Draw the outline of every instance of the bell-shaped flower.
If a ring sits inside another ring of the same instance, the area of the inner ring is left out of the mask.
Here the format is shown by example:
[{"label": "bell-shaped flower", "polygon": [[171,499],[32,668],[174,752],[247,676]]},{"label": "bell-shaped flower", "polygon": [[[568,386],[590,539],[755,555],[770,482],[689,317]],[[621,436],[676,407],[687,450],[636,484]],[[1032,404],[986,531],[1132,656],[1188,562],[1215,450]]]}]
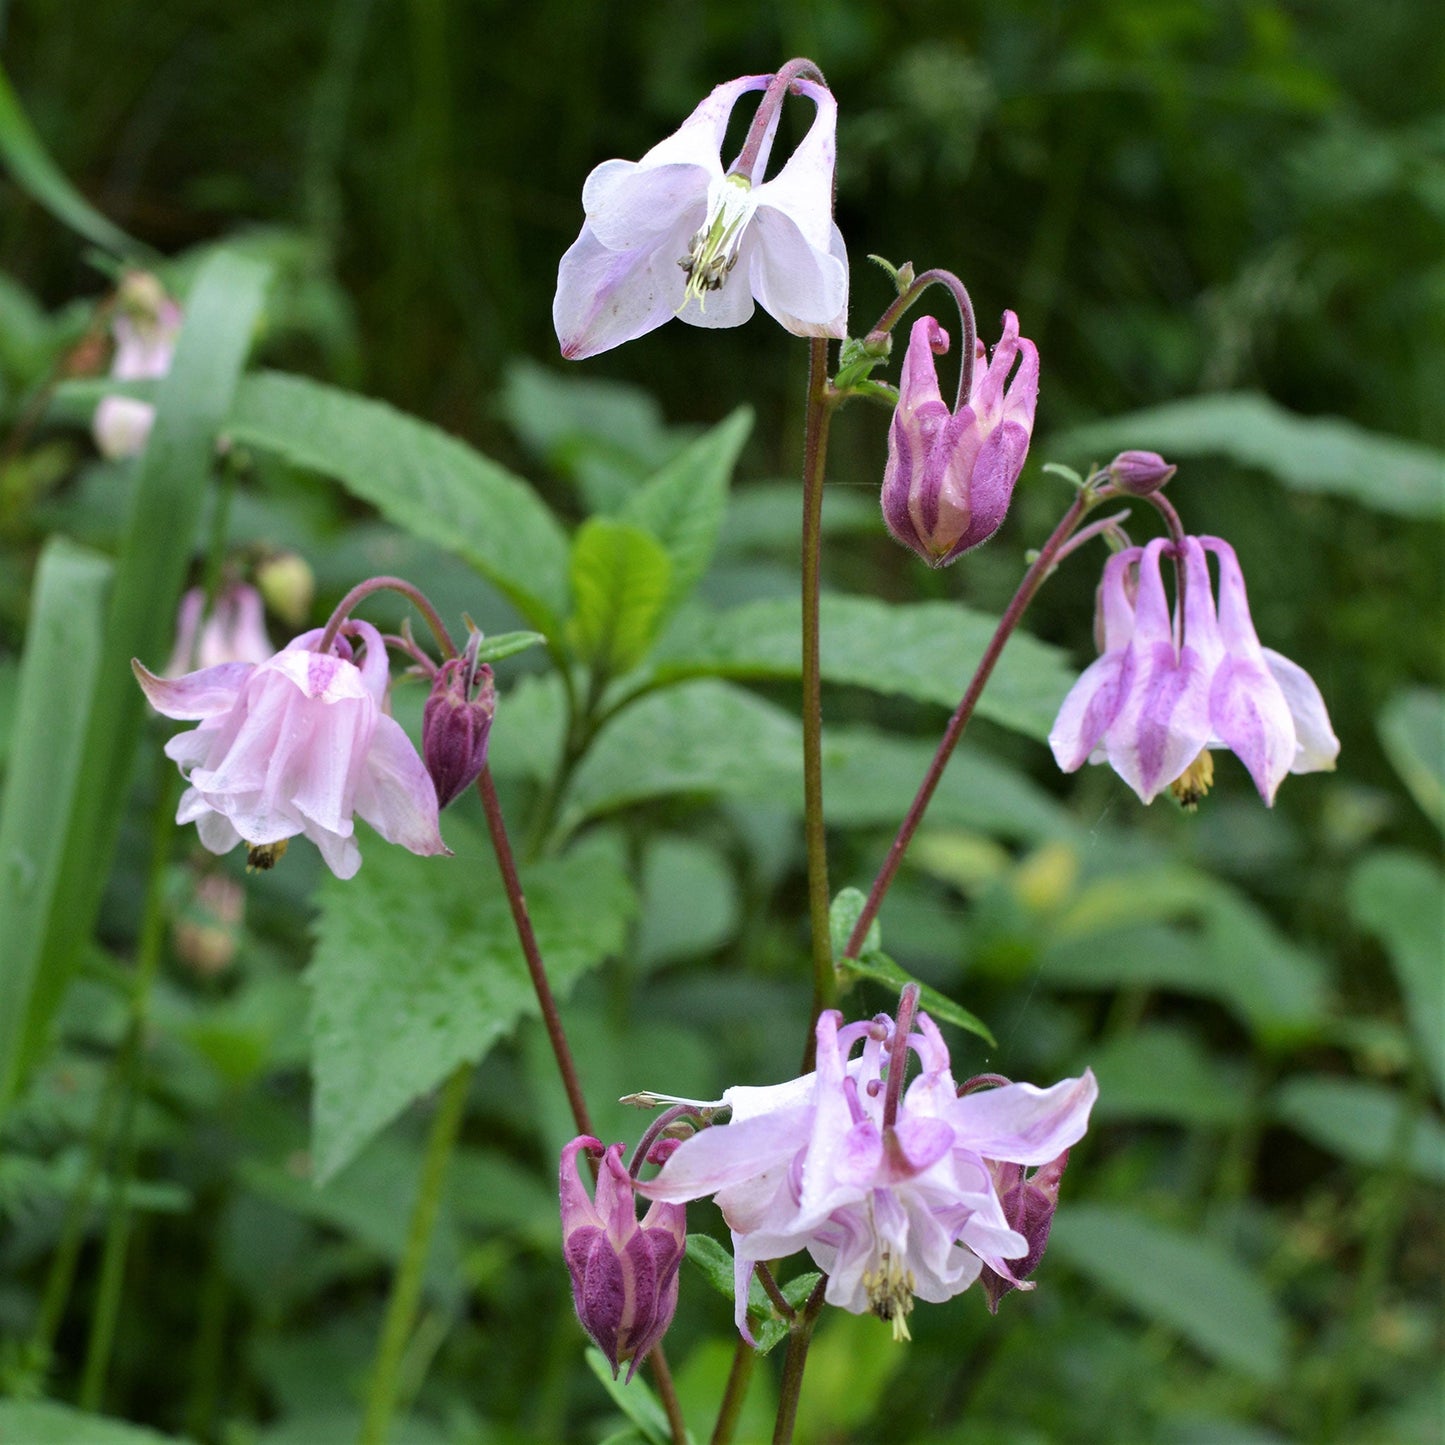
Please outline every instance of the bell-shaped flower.
[{"label": "bell-shaped flower", "polygon": [[199,722],[196,729],[173,736],[165,749],[189,784],[179,803],[177,822],[196,822],[201,843],[213,853],[225,853],[244,840],[252,867],[271,867],[292,837],[302,834],[316,844],[329,868],[340,878],[353,877],[361,862],[352,819],[361,817],[386,839],[422,856],[448,853],[439,833],[436,793],[428,772],[402,728],[385,712],[389,664],[381,636],[370,624],[352,620],[345,629],[365,646],[361,664],[355,663],[345,637],[327,654],[315,650],[323,630],[308,631],[262,663],[229,662],[171,680],[156,676],[133,660],[134,673],[155,710],[169,717]]},{"label": "bell-shaped flower", "polygon": [[[1147,804],[1166,786],[1188,807],[1194,806],[1213,781],[1211,749],[1228,748],[1242,760],[1266,803],[1270,805],[1285,774],[1332,769],[1339,750],[1319,689],[1298,665],[1259,644],[1249,612],[1243,578],[1233,548],[1216,537],[1186,537],[1179,569],[1184,607],[1169,607],[1160,562],[1173,545],[1163,538],[1113,555],[1106,564],[1099,600],[1103,639],[1102,655],[1082,675],[1064,701],[1049,740],[1061,769],[1072,772],[1087,762],[1108,762]],[[1207,555],[1217,555],[1220,581],[1217,606]]]},{"label": "bell-shaped flower", "polygon": [[893,1324],[895,1338],[905,1338],[913,1300],[943,1301],[969,1287],[985,1265],[1028,1256],[1030,1240],[1008,1222],[994,1181],[994,1161],[1043,1166],[1081,1138],[1098,1088],[1091,1073],[1044,1090],[1021,1083],[959,1098],[952,1078],[946,1044],[928,1015],[918,1014],[906,1047],[918,1055],[922,1071],[900,1096],[892,1119],[886,1112],[884,1075],[895,1022],[886,1015],[842,1028],[839,1014],[829,1011],[818,1020],[815,1072],[771,1088],[733,1087],[722,1098],[732,1111],[730,1123],[706,1128],[680,1144],[656,1178],[637,1187],[654,1200],[682,1201],[713,1194],[733,1234],[737,1326],[750,1341],[745,1309],[755,1264],[806,1249],[829,1278],[825,1300],[856,1314],[869,1311]]},{"label": "bell-shaped flower", "polygon": [[[120,307],[112,324],[115,346],[110,377],[123,381],[158,379],[168,373],[183,320],[181,308],[161,292],[158,281],[144,273],[134,273],[121,285]],[[154,419],[154,406],[129,397],[107,396],[98,404],[92,423],[93,436],[102,455],[113,460],[139,455],[146,445]]]},{"label": "bell-shaped flower", "polygon": [[263,663],[276,652],[265,630],[264,607],[260,594],[252,587],[237,582],[220,590],[209,613],[205,609],[205,591],[199,587],[187,590],[178,609],[177,634],[172,654],[162,676],[175,679],[189,672],[231,662]]},{"label": "bell-shaped flower", "polygon": [[[615,1377],[621,1365],[630,1361],[627,1381],[669,1328],[678,1302],[679,1270],[686,1243],[685,1207],[680,1204],[653,1202],[639,1225],[636,1215],[633,1180],[621,1160],[621,1143],[604,1149],[599,1140],[581,1135],[563,1148],[559,1176],[564,1255],[572,1282],[574,1302],[580,1324],[611,1363]],[[601,1156],[593,1200],[579,1176],[577,1157],[584,1150]]]},{"label": "bell-shaped flower", "polygon": [[[949,336],[932,317],[922,317],[913,325],[901,375],[898,404],[891,423],[882,497],[883,518],[893,536],[933,566],[943,566],[990,538],[1002,524],[1029,448],[1038,393],[1039,357],[1033,342],[1020,337],[1016,314],[1004,312],[1003,333],[990,362],[978,341],[969,398],[953,413],[940,393],[935,358],[948,350]],[[1018,357],[1018,373],[1008,379]]]},{"label": "bell-shaped flower", "polygon": [[776,111],[747,172],[723,172],[721,149],[732,111],[743,94],[766,88],[770,75],[742,77],[716,87],[676,132],[647,152],[640,161],[608,160],[593,170],[583,187],[585,221],[579,237],[561,260],[552,315],[564,358],[582,360],[652,331],[674,316],[699,327],[733,327],[748,321],[757,301],[787,330],[797,335],[842,337],[846,330],[848,279],[846,248],[832,216],[837,101],[824,85],[799,78],[790,87],[813,102],[817,112],[810,130],[775,176],[764,180],[780,110]]},{"label": "bell-shaped flower", "polygon": [[436,789],[439,807],[444,808],[476,781],[486,764],[488,741],[496,704],[496,691],[491,667],[476,663],[475,642],[466,655],[446,660],[438,670],[423,711],[423,758]]}]

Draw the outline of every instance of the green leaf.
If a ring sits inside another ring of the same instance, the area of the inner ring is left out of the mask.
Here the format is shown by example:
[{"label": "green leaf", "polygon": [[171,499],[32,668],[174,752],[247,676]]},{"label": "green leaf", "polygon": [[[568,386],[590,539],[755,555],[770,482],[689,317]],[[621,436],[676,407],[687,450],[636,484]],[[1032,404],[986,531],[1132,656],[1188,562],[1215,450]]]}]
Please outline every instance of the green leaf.
[{"label": "green leaf", "polygon": [[[686,1242],[686,1258],[701,1271],[713,1288],[731,1303],[735,1303],[734,1259],[716,1240],[704,1234],[688,1234]],[[748,1306],[750,1323],[757,1345],[757,1354],[766,1355],[789,1335],[789,1322],[779,1314],[755,1274],[750,1283]],[[781,1287],[783,1296],[795,1310],[802,1307],[821,1276],[814,1270],[793,1278]]]},{"label": "green leaf", "polygon": [[1410,1025],[1441,1099],[1445,1101],[1445,969],[1442,965],[1441,925],[1445,918],[1445,882],[1438,867],[1423,857],[1399,851],[1372,852],[1356,867],[1350,882],[1351,909],[1362,926],[1385,942],[1402,992]]},{"label": "green leaf", "polygon": [[1445,508],[1445,456],[1423,445],[1369,431],[1340,418],[1296,416],[1264,395],[1243,392],[1208,395],[1161,405],[1076,429],[1049,440],[1049,449],[1080,460],[1102,462],[1123,448],[1143,448],[1158,451],[1172,461],[1214,454],[1269,473],[1294,491],[1342,496],[1383,512],[1412,517],[1439,518]]},{"label": "green leaf", "polygon": [[[802,506],[800,487],[796,480],[779,483],[756,484],[733,490],[719,542],[720,550],[730,555],[779,550],[794,560],[799,546]],[[861,496],[839,486],[824,490],[821,524],[823,537],[876,533],[879,522],[878,498]]]},{"label": "green leaf", "polygon": [[539,644],[545,644],[546,639],[542,634],[528,631],[514,631],[484,638],[478,649],[477,658],[478,662],[492,663],[517,654]]},{"label": "green leaf", "polygon": [[706,570],[714,552],[727,505],[729,484],[738,455],[752,427],[751,409],[740,408],[685,449],[646,484],[631,494],[616,515],[619,520],[643,527],[663,545],[671,562],[671,583],[666,606],[669,615],[690,592]]},{"label": "green leaf", "polygon": [[[864,597],[828,593],[821,599],[822,671],[825,681],[862,687],[955,708],[996,627],[997,620],[954,603],[892,605]],[[795,600],[766,599],[715,614],[696,608],[681,616],[665,636],[654,660],[660,679],[708,675],[744,679],[792,679],[800,676],[799,608]],[[1035,738],[1045,739],[1075,674],[1062,651],[1019,633],[1009,643],[978,705],[979,715]]]},{"label": "green leaf", "polygon": [[[665,1411],[646,1381],[635,1375],[628,1384],[621,1378],[614,1380],[611,1366],[598,1348],[589,1347],[586,1352],[587,1363],[613,1401],[651,1445],[674,1445]],[[690,1432],[686,1438],[690,1445],[692,1438]]]},{"label": "green leaf", "polygon": [[[320,890],[316,950],[306,978],[313,992],[310,1021],[314,1050],[313,1151],[318,1179],[329,1178],[410,1102],[438,1085],[460,1062],[478,1060],[522,1018],[537,1014],[537,1004],[489,848],[477,834],[449,820],[447,830],[457,858],[421,858],[378,842],[367,849],[361,888],[328,877]],[[564,1000],[579,976],[621,948],[635,901],[615,852],[602,840],[589,840],[564,858],[529,869],[523,878],[529,909],[553,991]]]},{"label": "green leaf", "polygon": [[375,505],[388,519],[416,536],[463,557],[499,589],[538,630],[554,636],[567,604],[567,542],[559,523],[527,483],[444,432],[381,403],[296,376],[265,372],[246,378],[237,393],[227,427],[235,441],[280,454],[295,464],[335,478],[355,495]]},{"label": "green leaf", "polygon": [[1178,1332],[1205,1354],[1247,1376],[1272,1384],[1280,1381],[1285,1371],[1287,1335],[1283,1314],[1257,1275],[1218,1244],[1193,1231],[1187,1233],[1118,1207],[1067,1204],[1054,1217],[1044,1269],[1054,1259],[1064,1259],[1098,1285],[1147,1317]]},{"label": "green leaf", "polygon": [[631,957],[647,968],[671,960],[710,952],[725,943],[737,931],[739,902],[733,872],[716,849],[683,835],[654,835],[647,844],[642,867],[643,909]]},{"label": "green leaf", "polygon": [[0,68],[0,153],[17,185],[61,222],[86,240],[117,256],[141,259],[148,251],[85,201],[51,158],[29,120],[3,68]]},{"label": "green leaf", "polygon": [[1210,1057],[1191,1033],[1166,1025],[1147,1025],[1089,1050],[1086,1060],[1099,1080],[1100,1093],[1096,1113],[1100,1119],[1149,1120],[1209,1128],[1228,1125],[1242,1118],[1251,1095],[1243,1068],[1238,1062]]},{"label": "green leaf", "polygon": [[0,963],[0,1111],[18,1085],[25,1058],[25,1036],[38,1032],[57,1004],[59,979],[41,974],[46,933],[62,878],[65,829],[59,825],[72,813],[84,767],[84,744],[102,670],[104,618],[112,570],[110,561],[55,537],[46,545],[38,565],[23,656],[0,822],[0,936],[6,941]]},{"label": "green leaf", "polygon": [[[831,948],[834,960],[842,960],[853,930],[861,916],[868,896],[856,887],[843,888],[835,897],[829,909],[829,925]],[[870,924],[860,950],[860,956],[877,952],[881,947],[881,923],[876,916]]]},{"label": "green leaf", "polygon": [[0,1400],[0,1440],[17,1445],[182,1445],[178,1437],[160,1434],[152,1430],[50,1401]]},{"label": "green leaf", "polygon": [[1377,720],[1377,728],[1387,755],[1419,806],[1441,830],[1445,830],[1445,695],[1436,689],[1416,688],[1395,694],[1386,705]]},{"label": "green leaf", "polygon": [[1286,1081],[1272,1097],[1275,1116],[1326,1150],[1351,1162],[1383,1170],[1395,1166],[1397,1151],[1402,1162],[1419,1177],[1445,1184],[1445,1126],[1394,1088],[1358,1079],[1321,1075],[1309,1076],[1297,1075]]},{"label": "green leaf", "polygon": [[848,960],[840,965],[840,971],[856,978],[867,978],[899,993],[907,983],[917,983],[920,991],[920,1008],[936,1019],[948,1022],[976,1035],[993,1047],[997,1047],[997,1041],[988,1027],[976,1016],[935,989],[915,978],[884,953],[875,951],[855,960]]},{"label": "green leaf", "polygon": [[649,532],[630,524],[596,516],[585,522],[574,538],[571,561],[571,584],[576,606],[568,624],[568,638],[582,660],[609,677],[629,671],[647,654],[661,626],[672,583],[672,567],[666,550]]}]

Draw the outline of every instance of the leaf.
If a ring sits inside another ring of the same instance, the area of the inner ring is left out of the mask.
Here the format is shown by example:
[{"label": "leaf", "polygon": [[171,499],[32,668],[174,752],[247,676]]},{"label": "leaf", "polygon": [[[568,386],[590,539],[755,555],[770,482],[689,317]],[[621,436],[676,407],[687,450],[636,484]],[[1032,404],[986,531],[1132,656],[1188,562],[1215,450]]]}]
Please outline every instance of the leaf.
[{"label": "leaf", "polygon": [[1410,1025],[1441,1099],[1445,1101],[1445,969],[1442,965],[1441,925],[1445,918],[1445,882],[1439,869],[1425,858],[1400,851],[1376,851],[1364,858],[1353,873],[1349,888],[1351,908],[1361,925],[1386,943],[1403,996]]},{"label": "leaf", "polygon": [[[598,1348],[589,1347],[586,1352],[587,1363],[612,1399],[650,1445],[674,1445],[665,1411],[646,1381],[639,1374],[626,1384],[622,1378],[614,1379],[611,1366]],[[689,1445],[692,1438],[689,1432],[687,1439]]]},{"label": "leaf", "polygon": [[669,615],[690,592],[706,570],[715,549],[727,504],[729,483],[739,453],[752,427],[752,411],[744,406],[686,448],[645,485],[631,494],[616,514],[619,520],[643,527],[663,545],[672,564],[672,578],[666,607]]},{"label": "leaf", "polygon": [[878,982],[897,992],[910,982],[918,984],[920,992],[920,1007],[937,1020],[949,1022],[981,1038],[991,1046],[997,1048],[997,1042],[989,1028],[976,1016],[930,986],[916,979],[884,953],[875,951],[840,965],[840,972]]},{"label": "leaf", "polygon": [[[700,1270],[711,1286],[731,1304],[735,1304],[734,1263],[732,1256],[713,1237],[691,1232],[686,1238],[686,1258]],[[755,1273],[750,1282],[748,1305],[750,1324],[756,1342],[758,1355],[766,1355],[789,1335],[789,1322],[778,1313]],[[783,1296],[795,1310],[802,1307],[821,1276],[815,1271],[809,1271],[790,1280],[781,1287]]]},{"label": "leaf", "polygon": [[718,851],[699,841],[681,835],[654,835],[647,844],[642,867],[643,907],[632,955],[636,963],[648,968],[667,961],[710,952],[725,943],[737,931],[739,902],[733,874]]},{"label": "leaf", "polygon": [[485,637],[478,649],[477,662],[491,663],[499,661],[546,642],[546,638],[539,633],[528,631],[514,631]]},{"label": "leaf", "polygon": [[[409,1103],[435,1087],[462,1061],[477,1061],[522,1018],[537,1014],[537,1005],[490,850],[478,835],[449,820],[447,831],[457,858],[422,858],[379,844],[368,849],[361,888],[328,877],[320,890],[316,950],[306,978],[312,990],[310,1027],[314,1048],[313,1149],[317,1179],[330,1178]],[[528,906],[553,991],[564,1000],[580,975],[620,949],[635,901],[616,855],[603,841],[588,841],[560,860],[540,864],[523,875]]]},{"label": "leaf", "polygon": [[[954,603],[891,605],[870,598],[828,593],[821,598],[822,671],[825,682],[853,685],[955,708],[996,627],[997,620]],[[693,608],[668,631],[654,659],[660,679],[705,675],[744,679],[792,679],[800,676],[799,605],[795,600],[770,599],[748,603],[719,614]],[[1006,649],[978,705],[979,715],[1035,738],[1045,739],[1075,675],[1063,652],[1024,634],[1016,634]]]},{"label": "leaf", "polygon": [[388,519],[414,535],[461,556],[502,591],[534,627],[554,636],[567,606],[567,542],[559,523],[528,484],[460,441],[385,404],[296,376],[264,371],[242,381],[227,426],[234,440],[282,455],[296,465],[336,478],[353,494],[375,505]]},{"label": "leaf", "polygon": [[1394,694],[1378,717],[1377,728],[1387,755],[1419,806],[1441,830],[1445,830],[1445,695],[1438,690],[1420,687]]},{"label": "leaf", "polygon": [[[868,897],[858,888],[848,887],[841,890],[832,901],[829,912],[829,925],[831,950],[835,960],[841,960],[845,953],[849,939],[861,916]],[[860,950],[860,956],[877,952],[881,947],[881,923],[876,916],[870,923]]]},{"label": "leaf", "polygon": [[50,1401],[0,1400],[0,1441],[15,1445],[182,1445],[178,1437],[160,1434],[152,1430]]},{"label": "leaf", "polygon": [[1086,1059],[1099,1081],[1099,1101],[1095,1111],[1100,1119],[1153,1120],[1207,1128],[1228,1125],[1243,1117],[1252,1095],[1241,1064],[1209,1056],[1191,1032],[1165,1025],[1146,1025],[1133,1032],[1124,1034],[1090,1050]]},{"label": "leaf", "polygon": [[581,659],[608,677],[629,671],[645,657],[657,635],[672,584],[671,562],[662,545],[640,527],[606,518],[593,517],[584,523],[574,539],[571,560],[571,582],[575,605],[567,630],[569,641]]},{"label": "leaf", "polygon": [[1176,1330],[1205,1354],[1249,1377],[1268,1383],[1278,1383],[1285,1371],[1287,1335],[1283,1314],[1257,1275],[1215,1242],[1194,1231],[1186,1233],[1122,1208],[1098,1205],[1067,1205],[1055,1214],[1044,1268],[1050,1259],[1063,1258],[1098,1285],[1150,1319]]},{"label": "leaf", "polygon": [[83,198],[52,159],[28,119],[4,69],[0,67],[0,152],[16,184],[64,225],[97,246],[118,256],[140,259],[148,250],[130,237]]},{"label": "leaf", "polygon": [[[777,549],[794,559],[800,543],[802,500],[798,481],[756,484],[733,490],[720,538],[720,549],[730,555]],[[841,487],[825,487],[821,522],[823,537],[877,532],[880,516],[877,496],[863,497]]]},{"label": "leaf", "polygon": [[1217,455],[1269,473],[1294,491],[1343,496],[1380,511],[1411,517],[1439,518],[1445,506],[1445,456],[1425,446],[1362,428],[1340,418],[1298,416],[1262,394],[1244,392],[1209,395],[1164,404],[1073,430],[1050,440],[1050,450],[1080,460],[1104,461],[1124,447],[1156,450],[1172,461],[1199,456]]},{"label": "leaf", "polygon": [[1285,1082],[1273,1096],[1274,1115],[1326,1150],[1350,1162],[1381,1169],[1392,1168],[1399,1150],[1402,1162],[1419,1177],[1445,1184],[1445,1127],[1395,1089],[1359,1079],[1320,1075],[1296,1075]]}]

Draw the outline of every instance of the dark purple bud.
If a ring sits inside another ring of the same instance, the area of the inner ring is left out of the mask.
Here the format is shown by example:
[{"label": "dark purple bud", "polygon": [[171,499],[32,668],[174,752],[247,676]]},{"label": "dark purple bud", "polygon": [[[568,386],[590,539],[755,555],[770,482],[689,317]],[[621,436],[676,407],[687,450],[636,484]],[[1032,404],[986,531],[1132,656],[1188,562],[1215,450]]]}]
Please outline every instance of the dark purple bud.
[{"label": "dark purple bud", "polygon": [[1120,490],[1132,495],[1142,497],[1158,491],[1170,480],[1177,470],[1176,466],[1168,463],[1157,453],[1139,450],[1126,450],[1117,455],[1107,469],[1109,477]]},{"label": "dark purple bud", "polygon": [[1023,1166],[1011,1163],[998,1163],[991,1166],[1005,1216],[1011,1228],[1023,1235],[1029,1246],[1026,1256],[1007,1262],[1011,1277],[1005,1277],[985,1264],[979,1279],[988,1300],[990,1312],[996,1314],[999,1300],[1029,1277],[1038,1266],[1044,1254],[1058,1198],[1060,1184],[1070,1151],[1066,1150],[1056,1158],[1035,1170],[1031,1177],[1025,1178]]},{"label": "dark purple bud", "polygon": [[495,709],[496,694],[491,667],[475,662],[475,646],[469,646],[467,652],[442,664],[435,676],[423,715],[423,759],[435,787],[439,809],[445,807],[475,782],[486,764],[488,738]]},{"label": "dark purple bud", "polygon": [[[564,1257],[572,1280],[574,1303],[580,1323],[610,1362],[615,1376],[622,1363],[630,1362],[627,1379],[665,1334],[677,1306],[679,1269],[686,1242],[685,1205],[654,1201],[639,1225],[636,1215],[632,1178],[621,1161],[622,1144],[604,1147],[591,1136],[580,1136],[565,1146],[560,1159],[559,1180]],[[578,1174],[577,1155],[584,1150],[601,1155],[594,1201]]]}]

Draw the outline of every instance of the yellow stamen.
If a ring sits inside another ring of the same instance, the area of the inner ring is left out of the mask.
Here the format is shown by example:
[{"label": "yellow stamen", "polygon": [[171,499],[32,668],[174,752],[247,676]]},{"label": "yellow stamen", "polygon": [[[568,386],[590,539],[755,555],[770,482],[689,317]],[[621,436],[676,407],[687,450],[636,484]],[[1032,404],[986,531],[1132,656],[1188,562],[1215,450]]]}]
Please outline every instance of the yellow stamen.
[{"label": "yellow stamen", "polygon": [[275,842],[263,844],[252,844],[247,841],[247,873],[271,870],[286,852],[289,840],[284,838]]},{"label": "yellow stamen", "polygon": [[1214,781],[1214,768],[1211,753],[1206,749],[1201,751],[1196,758],[1170,786],[1170,791],[1183,808],[1191,813],[1197,811],[1198,804],[1208,793]]},{"label": "yellow stamen", "polygon": [[680,312],[693,297],[698,300],[700,310],[704,308],[706,293],[720,289],[737,262],[742,235],[751,212],[747,197],[752,185],[745,176],[728,176],[712,197],[708,217],[692,238],[688,254],[677,261],[688,277]]},{"label": "yellow stamen", "polygon": [[864,1272],[863,1283],[868,1293],[871,1311],[880,1319],[891,1323],[893,1340],[899,1342],[912,1340],[906,1321],[914,1303],[915,1275],[894,1262],[889,1250],[885,1247],[882,1252],[879,1270]]}]

